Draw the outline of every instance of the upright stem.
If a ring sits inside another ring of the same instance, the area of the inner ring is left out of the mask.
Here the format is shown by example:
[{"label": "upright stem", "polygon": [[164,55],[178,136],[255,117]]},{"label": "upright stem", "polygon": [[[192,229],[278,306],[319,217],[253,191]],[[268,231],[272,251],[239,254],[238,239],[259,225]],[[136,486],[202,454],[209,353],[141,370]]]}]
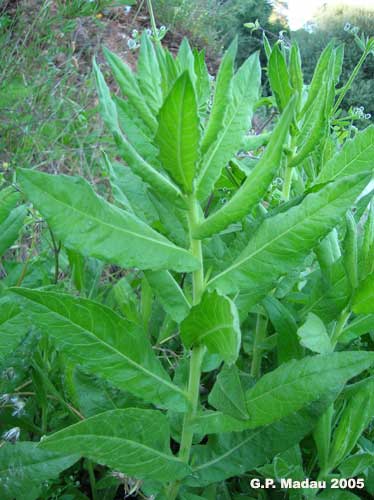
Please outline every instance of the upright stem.
[{"label": "upright stem", "polygon": [[153,9],[152,0],[147,0],[147,6],[150,17],[151,24],[153,35],[156,38],[154,39],[158,38],[157,35],[157,28]]},{"label": "upright stem", "polygon": [[288,167],[288,165],[286,165],[285,170],[285,174],[283,188],[283,193],[282,191],[284,201],[289,201],[290,194],[293,174],[293,168]]},{"label": "upright stem", "polygon": [[353,70],[346,84],[341,88],[341,92],[336,102],[333,110],[333,114],[337,113],[336,112],[339,108],[346,94],[351,87],[353,82],[370,51],[366,50],[365,50],[357,64]]},{"label": "upright stem", "polygon": [[[188,387],[188,391],[189,407],[184,416],[179,455],[180,459],[186,463],[189,462],[191,448],[193,440],[193,435],[192,424],[198,410],[201,367],[204,356],[206,350],[205,346],[198,345],[194,347],[191,354]],[[193,227],[199,222],[199,207],[195,198],[191,197],[189,205],[189,216],[190,238],[191,252],[199,261],[201,265],[199,269],[193,272],[192,276],[193,294],[193,306],[199,303],[204,290],[204,280],[203,259],[201,241],[192,238],[192,233]],[[180,483],[177,481],[170,484],[167,494],[168,500],[174,500],[178,494]]]}]

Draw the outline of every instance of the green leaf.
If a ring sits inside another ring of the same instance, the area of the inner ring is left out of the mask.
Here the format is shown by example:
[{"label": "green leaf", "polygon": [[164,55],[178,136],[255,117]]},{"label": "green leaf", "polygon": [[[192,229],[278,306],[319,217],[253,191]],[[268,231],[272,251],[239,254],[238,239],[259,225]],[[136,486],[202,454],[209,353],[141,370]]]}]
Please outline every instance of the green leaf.
[{"label": "green leaf", "polygon": [[104,54],[123,95],[129,102],[131,106],[134,110],[141,118],[150,131],[152,132],[156,131],[157,123],[149,108],[139,87],[139,85],[134,74],[127,64],[115,54],[104,48]]},{"label": "green leaf", "polygon": [[358,497],[349,491],[343,490],[333,489],[335,490],[328,490],[324,491],[317,496],[317,500],[359,500],[360,497]]},{"label": "green leaf", "polygon": [[16,206],[21,196],[11,187],[0,190],[0,256],[2,256],[7,249],[15,242],[23,226],[24,220],[26,216],[27,210],[25,205]]},{"label": "green leaf", "polygon": [[366,383],[356,392],[352,395],[343,411],[338,425],[334,433],[329,459],[329,470],[332,470],[342,462],[352,450],[356,444],[359,438],[374,416],[374,379],[368,379]]},{"label": "green leaf", "polygon": [[296,151],[288,164],[289,167],[295,167],[308,157],[316,148],[326,134],[328,125],[329,111],[328,106],[329,88],[332,84],[331,80],[324,82],[316,99],[306,115],[297,138]]},{"label": "green leaf", "polygon": [[161,85],[161,72],[153,45],[149,37],[146,32],[144,32],[141,39],[141,43],[137,63],[137,77],[139,88],[143,95],[145,100],[152,112],[156,114],[161,107],[163,99]]},{"label": "green leaf", "polygon": [[188,315],[191,306],[183,291],[170,273],[166,271],[147,271],[146,274],[147,279],[153,291],[160,301],[164,309],[170,316],[173,320],[179,323]]},{"label": "green leaf", "polygon": [[303,117],[308,111],[310,107],[314,102],[323,84],[323,80],[325,79],[325,74],[328,70],[330,62],[330,60],[333,55],[333,47],[334,43],[332,40],[326,47],[321,54],[317,63],[309,89],[307,99],[302,111],[300,112]]},{"label": "green leaf", "polygon": [[116,107],[118,118],[119,129],[111,132],[122,137],[126,137],[127,141],[131,144],[141,158],[142,158],[154,168],[160,171],[160,163],[158,159],[158,149],[152,142],[152,140],[147,131],[145,133],[140,126],[142,125],[134,114],[129,104],[129,102],[117,96],[113,96],[113,101]]},{"label": "green leaf", "polygon": [[269,185],[280,166],[284,147],[294,112],[294,101],[291,101],[282,115],[273,132],[265,152],[260,160],[239,189],[229,201],[224,206],[201,223],[194,231],[195,238],[206,238],[224,229],[232,223],[240,220],[249,213],[252,208],[261,201],[267,190]]},{"label": "green leaf", "polygon": [[201,159],[200,166],[200,170],[197,179],[197,194],[199,199],[203,200],[209,195],[220,175],[222,169],[228,162],[238,151],[242,143],[245,133],[250,127],[252,114],[254,105],[258,98],[261,72],[258,54],[256,53],[251,56],[240,68],[232,79],[232,99],[226,110],[223,121],[216,139],[209,147],[207,151]]},{"label": "green leaf", "polygon": [[312,313],[309,313],[304,324],[297,330],[297,335],[299,336],[301,345],[305,347],[314,352],[321,354],[327,354],[333,350],[330,339],[324,324],[320,318],[316,315]]},{"label": "green leaf", "polygon": [[219,68],[216,82],[213,102],[207,125],[202,139],[201,148],[202,153],[205,154],[209,147],[216,139],[221,129],[226,111],[232,97],[232,93],[231,89],[234,72],[234,67],[237,50],[237,38],[235,38],[225,53]]},{"label": "green leaf", "polygon": [[366,452],[360,452],[356,454],[349,457],[340,464],[339,470],[343,477],[356,477],[363,472],[368,468],[374,466],[374,454]]},{"label": "green leaf", "polygon": [[26,315],[23,312],[18,303],[16,303],[8,297],[0,299],[0,366],[15,349],[27,333],[31,326]]},{"label": "green leaf", "polygon": [[192,308],[189,314],[182,322],[180,332],[183,343],[187,347],[198,344],[206,346],[209,352],[219,354],[223,360],[230,364],[236,361],[240,350],[241,336],[238,314],[234,303],[229,299],[215,292],[210,293],[206,292],[203,296],[201,302]]},{"label": "green leaf", "polygon": [[374,314],[370,314],[366,315],[359,315],[344,328],[339,338],[339,342],[349,342],[360,336],[368,333],[374,330]]},{"label": "green leaf", "polygon": [[290,61],[289,65],[290,81],[291,85],[299,94],[299,100],[301,97],[304,83],[303,78],[302,67],[299,47],[295,41],[292,45],[290,53]]},{"label": "green leaf", "polygon": [[226,414],[238,419],[248,419],[249,417],[246,406],[245,396],[240,377],[238,368],[234,365],[229,367],[225,364],[217,377],[214,385],[208,399],[210,405]]},{"label": "green leaf", "polygon": [[351,287],[341,258],[339,260],[333,263],[331,267],[331,278],[330,283],[326,283],[326,278],[323,273],[319,270],[312,277],[314,281],[311,289],[306,288],[306,303],[301,312],[302,317],[309,312],[313,312],[321,318],[326,324],[335,319],[348,303],[351,293]]},{"label": "green leaf", "polygon": [[148,186],[144,183],[140,177],[133,173],[131,169],[118,163],[110,163],[108,159],[106,163],[109,173],[110,182],[114,198],[120,206],[131,212],[148,224],[152,224],[158,220],[158,214],[150,198]]},{"label": "green leaf", "polygon": [[1,446],[0,451],[0,496],[2,500],[12,500],[16,499],[29,500],[37,500],[41,492],[44,481],[56,479],[61,472],[71,466],[78,460],[78,456],[66,453],[64,449],[62,454],[43,450],[37,447],[37,443],[31,442],[19,442],[13,445],[9,443]]},{"label": "green leaf", "polygon": [[281,364],[292,359],[298,359],[302,357],[303,351],[299,343],[297,335],[297,324],[292,314],[280,301],[273,297],[269,296],[263,300],[263,304],[271,322],[278,335],[277,340],[278,363]]},{"label": "green leaf", "polygon": [[246,394],[247,407],[252,427],[270,424],[302,408],[328,391],[338,388],[343,385],[350,379],[369,367],[374,361],[374,353],[364,352],[341,352],[322,355],[318,355],[297,360],[293,360],[264,375]]},{"label": "green leaf", "polygon": [[374,300],[373,302],[374,294],[374,272],[373,274],[368,275],[364,281],[360,283],[360,285],[354,297],[352,305],[352,310],[357,314],[367,314],[374,313]]},{"label": "green leaf", "polygon": [[354,138],[346,141],[341,150],[326,163],[317,179],[316,183],[321,183],[330,181],[341,177],[355,174],[367,171],[373,172],[374,138],[374,126],[370,126],[364,130],[358,132]]},{"label": "green leaf", "polygon": [[[100,70],[94,60],[93,67],[96,84],[99,96],[100,108],[100,112],[105,124],[114,136],[120,155],[129,165],[132,170],[151,186],[159,192],[168,197],[181,203],[181,192],[170,180],[155,169],[143,158],[122,132],[119,123],[117,108],[111,97],[109,89]],[[139,147],[139,139],[135,144]],[[130,131],[134,133],[135,127]]]},{"label": "green leaf", "polygon": [[189,473],[189,467],[171,454],[169,446],[170,438],[170,430],[166,416],[159,411],[138,409],[116,410],[105,412],[87,419],[53,434],[44,439],[39,445],[43,450],[64,451],[64,453],[75,453],[89,458],[100,464],[107,466],[133,477],[141,479],[152,479],[160,482],[181,479]]},{"label": "green leaf", "polygon": [[58,348],[75,363],[81,365],[85,371],[101,376],[115,386],[154,404],[175,409],[185,404],[185,396],[183,391],[173,384],[154,353],[148,339],[139,326],[121,317],[105,306],[87,299],[78,298],[65,294],[38,291],[21,288],[14,288],[10,290],[28,300],[28,311],[32,316],[36,325],[54,340]]},{"label": "green leaf", "polygon": [[234,262],[223,271],[211,279],[208,284],[209,288],[218,288],[221,292],[226,294],[241,290],[252,293],[251,303],[255,303],[265,296],[267,292],[273,288],[277,279],[302,263],[309,252],[331,229],[339,223],[343,214],[354,201],[368,182],[371,176],[366,175],[354,176],[327,185],[317,192],[309,194],[299,205],[265,220],[254,234],[245,250],[238,256]]},{"label": "green leaf", "polygon": [[193,446],[191,462],[193,466],[192,476],[185,481],[192,486],[201,486],[221,481],[230,477],[238,476],[268,462],[270,458],[296,444],[307,434],[312,430],[318,417],[325,411],[327,404],[331,404],[331,396],[311,404],[301,412],[295,413],[272,425],[249,431],[217,434],[209,437],[208,445]]},{"label": "green leaf", "polygon": [[172,177],[185,192],[191,193],[192,189],[192,184],[195,173],[195,166],[198,159],[198,148],[200,136],[199,129],[199,122],[195,92],[189,76],[189,72],[184,72],[178,79],[173,86],[159,113],[158,122],[159,124],[156,136],[156,142],[159,147],[160,157],[164,167]]},{"label": "green leaf", "polygon": [[198,104],[199,112],[203,114],[206,110],[210,96],[210,79],[207,67],[205,61],[205,53],[203,50],[199,52],[196,48],[193,52],[194,56],[194,70],[197,77],[196,84],[196,92],[198,100]]},{"label": "green leaf", "polygon": [[87,181],[81,178],[62,175],[56,176],[21,168],[18,172],[18,179],[22,188],[28,197],[48,221],[57,238],[62,241],[66,246],[83,254],[88,255],[125,267],[136,267],[144,269],[157,269],[168,268],[180,271],[186,271],[196,268],[198,264],[195,258],[184,249],[178,247],[148,226],[134,215],[119,209],[97,195]]},{"label": "green leaf", "polygon": [[270,57],[268,65],[268,76],[271,88],[277,102],[278,108],[282,111],[287,105],[292,95],[293,91],[290,83],[290,79],[286,62],[283,54],[277,43],[273,48]]}]

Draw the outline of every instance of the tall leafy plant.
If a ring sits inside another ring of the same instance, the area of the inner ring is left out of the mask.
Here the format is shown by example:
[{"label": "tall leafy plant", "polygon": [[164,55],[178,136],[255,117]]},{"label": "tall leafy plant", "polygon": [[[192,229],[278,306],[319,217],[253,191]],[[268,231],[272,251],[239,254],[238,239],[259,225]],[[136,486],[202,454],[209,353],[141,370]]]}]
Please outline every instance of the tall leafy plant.
[{"label": "tall leafy plant", "polygon": [[[282,460],[287,474],[305,477],[299,442],[313,431],[314,443],[308,443],[312,475],[326,477],[338,468],[348,470],[352,451],[373,414],[372,379],[366,375],[374,360],[372,351],[340,348],[372,327],[374,213],[367,196],[359,198],[370,183],[373,165],[374,128],[367,129],[346,140],[346,131],[334,125],[334,109],[343,51],[330,44],[321,55],[310,88],[304,87],[299,52],[295,44],[287,54],[283,47],[267,45],[269,79],[279,116],[271,132],[248,136],[253,113],[260,102],[260,67],[257,53],[248,58],[240,68],[235,70],[236,42],[231,45],[222,60],[211,98],[211,84],[202,53],[192,50],[185,39],[176,57],[143,35],[136,74],[115,53],[104,52],[120,92],[112,94],[97,63],[94,67],[102,118],[112,134],[121,163],[105,154],[102,159],[111,187],[111,202],[102,197],[83,178],[48,174],[29,169],[18,169],[17,181],[22,191],[47,221],[57,240],[61,240],[78,269],[80,258],[92,257],[125,270],[136,269],[140,277],[133,288],[127,283],[114,302],[91,300],[76,280],[79,297],[54,289],[11,288],[3,304],[5,313],[1,326],[0,356],[5,357],[26,334],[15,319],[30,322],[49,339],[68,363],[132,397],[124,404],[104,412],[91,404],[80,422],[61,428],[31,447],[39,463],[53,454],[60,469],[81,457],[142,481],[142,492],[161,498],[210,498],[224,480],[255,470],[260,474],[277,476],[276,461]],[[25,447],[5,445],[6,452],[33,462]],[[357,224],[362,215],[366,221],[359,235]],[[166,362],[156,354],[166,352]],[[355,376],[356,384],[346,385]]]}]

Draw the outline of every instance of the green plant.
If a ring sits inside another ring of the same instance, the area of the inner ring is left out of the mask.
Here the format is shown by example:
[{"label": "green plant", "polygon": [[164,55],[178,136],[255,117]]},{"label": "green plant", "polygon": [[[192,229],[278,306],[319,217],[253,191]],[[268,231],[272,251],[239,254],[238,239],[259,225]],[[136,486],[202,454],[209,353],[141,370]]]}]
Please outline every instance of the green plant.
[{"label": "green plant", "polygon": [[[17,444],[4,443],[0,450],[0,463],[18,465],[1,466],[3,499],[22,498],[27,483],[31,498],[39,498],[42,481],[52,478],[84,456],[93,499],[102,486],[114,499],[118,478],[140,494],[161,498],[261,498],[250,477],[273,477],[278,492],[285,486],[278,479],[330,478],[336,472],[353,476],[372,466],[372,434],[367,428],[374,413],[371,367],[374,362],[371,337],[367,346],[352,342],[373,328],[373,273],[374,223],[372,193],[361,196],[371,181],[374,150],[374,127],[358,132],[333,123],[336,87],[342,64],[341,48],[329,44],[321,55],[309,89],[304,88],[298,47],[294,44],[288,54],[282,45],[268,46],[268,76],[274,97],[265,101],[275,106],[280,114],[272,132],[248,136],[254,109],[263,103],[259,96],[261,73],[258,54],[251,55],[235,73],[236,41],[230,46],[221,63],[211,103],[209,76],[201,53],[192,50],[185,39],[176,57],[143,34],[136,74],[116,54],[104,51],[122,97],[112,94],[97,63],[94,67],[102,117],[126,166],[103,153],[103,167],[111,188],[111,202],[98,195],[85,179],[18,168],[15,181],[34,208],[29,217],[39,220],[38,210],[50,227],[58,270],[60,252],[67,252],[70,285],[58,282],[47,287],[9,287],[1,299],[0,354],[3,365],[12,351],[31,340],[32,378],[41,414]],[[93,297],[86,284],[86,260],[98,260],[121,269],[120,277]],[[12,378],[5,404],[15,407],[16,383]],[[346,486],[338,482],[340,489],[323,491],[317,498],[335,498]],[[54,418],[49,401],[52,394],[64,414]],[[4,217],[12,217],[17,199],[4,210]],[[302,490],[308,498],[316,497],[319,487]],[[14,429],[4,439],[14,441],[20,434]],[[115,472],[109,478],[103,465]],[[364,449],[365,458],[354,452]]]}]

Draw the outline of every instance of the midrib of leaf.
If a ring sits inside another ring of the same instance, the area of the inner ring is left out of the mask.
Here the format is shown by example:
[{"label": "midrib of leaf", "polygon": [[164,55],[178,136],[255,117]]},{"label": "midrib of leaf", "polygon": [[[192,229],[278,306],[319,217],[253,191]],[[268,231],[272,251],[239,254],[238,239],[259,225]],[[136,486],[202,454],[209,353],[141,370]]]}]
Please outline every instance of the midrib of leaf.
[{"label": "midrib of leaf", "polygon": [[[301,374],[298,375],[297,379],[293,379],[289,381],[282,383],[277,384],[279,385],[274,386],[270,389],[265,392],[263,392],[258,396],[249,400],[251,404],[254,402],[270,395],[274,392],[278,392],[280,388],[287,388],[293,384],[297,384],[302,380],[315,376],[317,374],[321,375],[326,372],[329,373],[329,367],[324,371],[320,369],[314,370],[303,375]],[[353,366],[357,364],[357,361],[351,362],[348,366]],[[288,372],[287,377],[289,380],[290,375]],[[347,369],[347,365],[343,366]]]},{"label": "midrib of leaf", "polygon": [[[57,312],[52,310],[47,306],[41,304],[45,308],[53,315],[63,319],[76,327],[83,332],[87,333],[89,337],[93,338],[96,344],[100,343],[121,357],[125,359],[131,365],[137,368],[137,370],[144,373],[172,390],[181,394],[186,398],[186,393],[181,389],[179,387],[151,372],[141,365],[130,359],[126,355],[97,336],[92,332],[84,328],[75,322],[70,318],[68,318]],[[78,344],[73,344],[66,342],[66,338],[64,338],[64,342],[70,344],[71,346],[75,346]],[[39,302],[35,303],[40,304]]]},{"label": "midrib of leaf", "polygon": [[325,300],[325,296],[343,281],[347,279],[347,275],[343,275],[340,279],[336,281],[332,287],[326,290],[326,293],[321,294],[323,295],[318,296],[318,298],[306,308],[303,308],[302,311],[307,313],[313,310],[321,301]]},{"label": "midrib of leaf", "polygon": [[237,445],[231,448],[226,452],[225,453],[218,456],[214,459],[209,462],[205,462],[205,463],[195,468],[193,468],[193,472],[204,469],[205,468],[215,464],[219,462],[229,456],[237,450],[246,444],[264,430],[264,427],[260,427],[257,431],[251,431],[251,435],[242,441]]},{"label": "midrib of leaf", "polygon": [[[118,446],[118,447],[122,447],[122,441],[124,445],[125,444],[129,444],[143,449],[147,451],[147,452],[151,452],[165,459],[170,461],[174,461],[183,465],[183,463],[178,458],[171,454],[166,454],[160,451],[156,448],[153,448],[136,441],[126,438],[95,434],[87,433],[71,436],[63,438],[58,438],[58,433],[55,434],[56,437],[50,441],[45,441],[46,444],[55,442],[55,438],[58,443],[68,442],[72,440],[74,441],[78,438],[82,437],[85,438],[87,437],[96,440],[99,438],[112,442]],[[132,462],[131,466],[140,464]],[[149,460],[150,463],[155,460],[155,458]],[[148,462],[142,461],[141,464],[144,464]],[[114,454],[112,448],[111,456]]]},{"label": "midrib of leaf", "polygon": [[[345,163],[345,166],[341,169],[335,173],[334,177],[331,178],[332,180],[341,175],[350,165],[356,161],[359,161],[365,163],[365,164],[370,162],[369,161],[361,160],[357,160],[358,157],[366,153],[369,149],[373,147],[374,143],[374,135],[370,143],[365,148],[361,150],[347,163]],[[344,153],[344,157],[347,158],[348,154],[345,150]],[[322,179],[323,177],[323,170],[321,173]]]},{"label": "midrib of leaf", "polygon": [[184,184],[186,187],[188,184],[183,167],[182,150],[182,125],[184,118],[184,101],[186,85],[186,80],[184,80],[183,85],[182,93],[183,99],[180,99],[179,106],[178,118],[179,116],[178,125],[178,133],[177,150],[177,154],[178,168]]},{"label": "midrib of leaf", "polygon": [[307,216],[275,237],[261,246],[250,254],[239,261],[233,264],[217,275],[209,281],[208,286],[218,279],[222,276],[241,266],[244,263],[251,259],[264,250],[268,247],[275,243],[289,233],[297,230],[299,225],[303,226],[310,218],[323,209],[336,199],[335,197],[333,200],[327,200],[323,205],[319,205],[313,212],[308,214],[308,218]]},{"label": "midrib of leaf", "polygon": [[[64,202],[53,196],[49,193],[45,192],[51,199],[64,206],[76,212],[80,215],[82,215],[102,225],[107,227],[141,239],[167,247],[176,250],[188,252],[186,249],[178,247],[170,242],[156,239],[142,235],[141,233],[137,233],[123,228],[119,226],[115,226],[110,224],[105,221],[87,213],[82,211],[75,207]],[[145,224],[140,221],[135,221],[142,225],[145,225],[149,229]],[[108,205],[109,209],[115,209],[115,207]],[[123,213],[132,216],[126,212]],[[103,200],[106,205],[107,203]]]},{"label": "midrib of leaf", "polygon": [[231,324],[226,324],[224,323],[212,328],[199,336],[199,340],[204,338],[212,333],[213,333],[222,329],[231,329],[233,325]]},{"label": "midrib of leaf", "polygon": [[[240,414],[244,416],[246,420],[249,419],[249,415],[248,414],[243,412],[241,408],[236,404],[235,400],[231,398],[230,394],[227,393],[223,385],[219,384],[220,389],[223,393],[228,399],[234,407],[238,410]],[[245,405],[245,397],[243,392],[241,388],[240,392],[240,396],[242,397]]]},{"label": "midrib of leaf", "polygon": [[21,464],[18,466],[11,466],[11,465],[7,468],[0,470],[0,475],[5,474],[9,475],[9,470],[18,467],[16,468],[21,468],[22,470],[32,468],[36,466],[46,464],[50,465],[51,463],[52,462],[59,461],[70,456],[72,456],[77,455],[73,453],[69,455],[62,455],[58,457],[49,457],[45,459],[41,459],[38,461],[34,461],[30,464]]}]

